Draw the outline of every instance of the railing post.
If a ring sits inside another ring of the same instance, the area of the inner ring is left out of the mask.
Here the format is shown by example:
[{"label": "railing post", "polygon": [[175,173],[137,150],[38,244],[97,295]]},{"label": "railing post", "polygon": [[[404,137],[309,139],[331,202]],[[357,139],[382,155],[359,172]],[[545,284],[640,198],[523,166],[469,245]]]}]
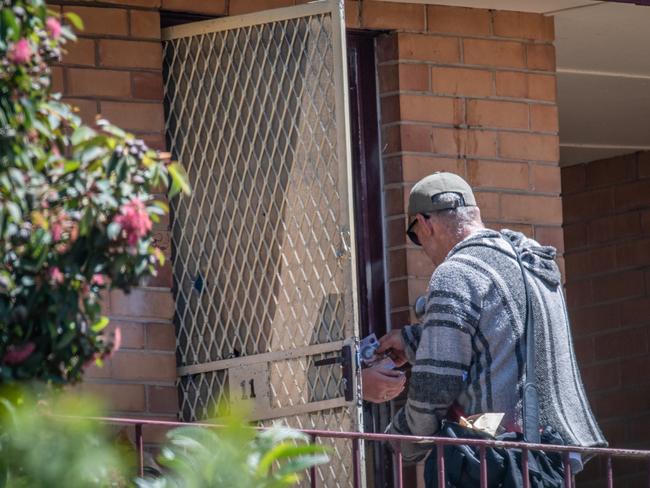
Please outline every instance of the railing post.
[{"label": "railing post", "polygon": [[142,428],[142,424],[138,423],[135,426],[135,440],[138,451],[138,461],[139,473],[140,477],[144,477],[144,448]]},{"label": "railing post", "polygon": [[482,445],[479,450],[480,454],[480,488],[488,488],[487,470],[486,453],[486,447]]},{"label": "railing post", "polygon": [[529,464],[529,450],[523,447],[522,452],[522,461],[521,459],[522,468],[523,488],[530,488]]},{"label": "railing post", "polygon": [[444,488],[446,485],[445,465],[444,460],[444,444],[436,444],[436,451],[438,482],[438,488]]},{"label": "railing post", "polygon": [[359,439],[355,437],[352,440],[353,469],[353,484],[354,488],[359,488],[361,484],[360,475],[360,465],[359,467],[360,459],[360,443]]},{"label": "railing post", "polygon": [[570,460],[570,456],[569,452],[563,452],[562,458],[563,456],[564,478],[564,486],[567,488],[572,488],[572,477]]},{"label": "railing post", "polygon": [[[313,465],[309,468],[310,478],[310,484],[311,488],[317,488],[317,474],[316,467],[317,466]],[[309,436],[310,440],[310,443],[314,445],[316,438],[313,434]]]},{"label": "railing post", "polygon": [[607,456],[607,484],[608,488],[613,488],[613,471],[612,460],[611,456]]},{"label": "railing post", "polygon": [[403,488],[403,460],[401,452],[396,452],[393,457],[395,465],[396,479],[396,488]]}]

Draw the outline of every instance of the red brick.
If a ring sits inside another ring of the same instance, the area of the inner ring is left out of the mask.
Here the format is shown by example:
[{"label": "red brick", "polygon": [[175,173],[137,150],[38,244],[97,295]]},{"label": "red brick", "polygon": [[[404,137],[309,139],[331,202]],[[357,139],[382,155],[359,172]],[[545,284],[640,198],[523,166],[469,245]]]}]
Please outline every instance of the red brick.
[{"label": "red brick", "polygon": [[529,69],[549,71],[555,71],[556,66],[555,59],[555,50],[553,45],[547,44],[530,44],[526,46],[527,60],[527,66]]},{"label": "red brick", "polygon": [[403,180],[402,164],[402,160],[400,156],[394,157],[383,158],[383,175],[385,184],[401,183]]},{"label": "red brick", "polygon": [[607,331],[611,331],[619,328],[621,322],[619,308],[618,304],[601,305],[591,306],[573,310],[571,316],[571,322],[575,336],[576,335],[582,336]]},{"label": "red brick", "polygon": [[399,249],[388,252],[388,275],[389,279],[392,279],[402,277],[407,274],[406,259],[406,253],[404,249]]},{"label": "red brick", "polygon": [[603,217],[592,221],[588,223],[588,234],[590,243],[599,243],[633,237],[641,234],[641,221],[639,212],[627,212],[629,213]]},{"label": "red brick", "polygon": [[[585,246],[587,243],[587,226],[582,222],[579,222],[569,225],[565,223],[563,228],[565,243],[565,249],[567,250],[579,248]],[[563,200],[563,212],[566,212],[566,208]]]},{"label": "red brick", "polygon": [[155,8],[159,9],[161,6],[161,0],[102,0],[106,3],[124,5],[136,6],[150,8]]},{"label": "red brick", "polygon": [[555,76],[551,75],[531,74],[516,72],[510,72],[504,71],[496,73],[496,92],[498,96],[553,101],[556,99],[556,85]]},{"label": "red brick", "polygon": [[567,304],[569,308],[580,307],[589,305],[593,305],[594,301],[593,296],[593,282],[590,280],[581,280],[579,281],[568,281],[566,285],[566,292]]},{"label": "red brick", "polygon": [[176,413],[178,410],[178,389],[175,387],[159,386],[149,385],[146,387],[148,404],[148,411],[154,413]]},{"label": "red brick", "polygon": [[138,72],[132,72],[131,77],[133,96],[134,98],[138,98],[152,100],[158,100],[162,102],[164,95],[163,82],[162,73]]},{"label": "red brick", "polygon": [[361,16],[361,25],[366,28],[383,29],[400,29],[416,31],[423,31],[425,27],[425,6],[421,5],[369,0],[364,0],[361,4],[362,9]]},{"label": "red brick", "polygon": [[543,193],[554,193],[559,194],[561,191],[561,167],[536,164],[530,164],[530,176],[531,190]]},{"label": "red brick", "polygon": [[[595,412],[599,418],[608,417],[618,417],[623,416],[632,417],[641,413],[647,412],[650,408],[650,387],[646,386],[642,388],[637,387],[632,389],[623,390],[623,389],[598,397],[594,403]],[[625,486],[633,486],[626,483]],[[636,486],[642,486],[638,483]]]},{"label": "red brick", "polygon": [[614,210],[613,191],[610,189],[596,190],[563,196],[563,209],[566,222],[574,222],[584,220],[593,217],[598,217],[609,214]]},{"label": "red brick", "polygon": [[64,71],[63,67],[51,67],[51,90],[56,93],[60,93],[64,91]]},{"label": "red brick", "polygon": [[634,182],[625,184],[617,185],[614,190],[615,194],[615,206],[618,211],[629,210],[643,208],[650,206],[650,179],[645,179]]},{"label": "red brick", "polygon": [[157,268],[157,275],[149,278],[146,282],[146,286],[171,288],[173,285],[173,273],[171,263],[167,260],[163,266]]},{"label": "red brick", "polygon": [[[156,39],[160,39],[161,35],[160,26],[160,15],[158,11],[131,10],[130,13],[130,29],[132,37]],[[195,2],[191,2],[193,5]]]},{"label": "red brick", "polygon": [[638,174],[639,178],[646,178],[650,177],[650,151],[641,152],[637,153],[638,161]]},{"label": "red brick", "polygon": [[606,334],[595,336],[595,355],[597,359],[611,359],[639,354],[647,353],[648,349],[648,336],[646,328],[632,329],[621,330]]},{"label": "red brick", "polygon": [[431,61],[450,63],[458,62],[460,58],[459,46],[458,39],[451,37],[444,37],[420,34],[398,34],[398,50],[399,58],[412,60]]},{"label": "red brick", "polygon": [[67,51],[63,56],[62,62],[67,65],[77,65],[94,66],[96,62],[95,42],[93,39],[79,38],[77,41],[68,43],[64,49]]},{"label": "red brick", "polygon": [[484,158],[490,158],[496,156],[496,133],[490,131],[435,128],[433,130],[433,152],[461,158],[467,157]]},{"label": "red brick", "polygon": [[650,379],[650,357],[646,356],[631,358],[623,358],[620,365],[622,377],[625,378],[627,384],[647,384]]},{"label": "red brick", "polygon": [[93,96],[116,97],[129,97],[131,93],[130,78],[129,73],[124,71],[100,70],[92,69],[68,68],[66,71],[66,94],[73,96]]},{"label": "red brick", "polygon": [[[212,15],[227,15],[226,0],[193,0],[189,2],[186,0],[162,0],[162,9],[166,10],[197,13]],[[244,1],[240,0],[231,0],[231,7],[240,4],[254,3],[254,0],[248,0]],[[230,15],[234,15],[234,12],[230,12]]]},{"label": "red brick", "polygon": [[79,386],[80,390],[85,393],[101,398],[106,402],[111,410],[130,412],[141,412],[145,410],[145,389],[144,385],[134,384],[124,384],[90,383],[86,382]]},{"label": "red brick", "polygon": [[398,34],[392,33],[376,37],[376,54],[378,62],[390,61],[398,59]]},{"label": "red brick", "polygon": [[416,182],[425,177],[437,171],[453,172],[465,177],[465,164],[463,160],[448,158],[440,158],[424,156],[406,155],[402,155],[402,176],[404,182]]},{"label": "red brick", "polygon": [[406,274],[410,276],[430,276],[433,270],[433,264],[421,248],[411,248],[406,251]]},{"label": "red brick", "polygon": [[419,125],[400,125],[401,148],[403,151],[424,152],[433,152],[432,148],[433,138],[431,127]]},{"label": "red brick", "polygon": [[589,364],[593,362],[595,358],[594,343],[594,337],[585,337],[583,338],[578,338],[574,339],[574,350],[576,354],[576,357],[580,367],[584,367],[584,365]]},{"label": "red brick", "polygon": [[562,189],[563,195],[580,191],[586,188],[586,165],[580,164],[581,165],[566,166],[561,169],[562,177]]},{"label": "red brick", "polygon": [[616,248],[613,246],[589,249],[577,252],[567,253],[565,257],[568,276],[570,276],[572,280],[576,278],[581,278],[590,275],[614,270],[616,267]]},{"label": "red brick", "polygon": [[412,307],[418,297],[426,294],[426,289],[430,280],[431,275],[433,271],[433,266],[430,264],[426,269],[422,269],[415,271],[415,277],[408,280],[408,284],[409,296],[408,305]]},{"label": "red brick", "polygon": [[508,37],[552,41],[554,38],[554,20],[553,16],[546,16],[539,14],[500,10],[493,11],[493,21],[494,35],[502,37]]},{"label": "red brick", "polygon": [[400,151],[402,146],[401,141],[401,130],[400,126],[394,126],[382,127],[381,139],[382,137],[382,154],[391,154]]},{"label": "red brick", "polygon": [[412,323],[415,321],[411,318],[409,310],[402,310],[404,311],[391,312],[391,328],[401,328]]},{"label": "red brick", "polygon": [[642,266],[650,265],[650,240],[646,239],[647,240],[638,240],[624,243],[617,245],[617,257],[619,266],[623,267]]},{"label": "red brick", "polygon": [[401,119],[405,121],[411,121],[428,122],[453,125],[461,124],[463,116],[463,101],[457,98],[427,96],[425,95],[401,95],[399,99],[399,103],[401,114]]},{"label": "red brick", "polygon": [[163,130],[164,124],[164,114],[162,104],[137,103],[109,102],[101,101],[101,112],[104,117],[119,126],[127,130],[147,132],[159,132]]},{"label": "red brick", "polygon": [[525,54],[524,45],[518,42],[477,39],[463,39],[464,62],[468,64],[477,65],[486,65],[498,67],[506,67],[525,68]]},{"label": "red brick", "polygon": [[618,300],[639,296],[645,293],[645,285],[643,271],[631,270],[602,276],[594,279],[593,289],[594,291],[594,301],[599,302]]},{"label": "red brick", "polygon": [[173,325],[169,324],[163,324],[149,323],[145,325],[146,337],[146,345],[149,350],[154,350],[175,351],[176,343],[175,331]]},{"label": "red brick", "polygon": [[467,100],[467,123],[472,126],[499,128],[528,129],[529,125],[529,120],[528,105],[523,103],[483,100]]},{"label": "red brick", "polygon": [[379,93],[382,94],[399,90],[399,65],[395,64],[391,64],[389,65],[382,65],[377,67],[378,85]]},{"label": "red brick", "polygon": [[100,35],[123,36],[128,35],[128,21],[126,9],[108,8],[73,6],[64,6],[63,13],[72,12],[77,13],[81,18],[85,28],[80,32],[84,35]]},{"label": "red brick", "polygon": [[99,44],[100,62],[101,66],[110,67],[149,68],[161,69],[162,65],[162,45],[157,42],[134,41],[112,40],[100,40]]},{"label": "red brick", "polygon": [[[293,0],[230,0],[228,15],[235,15],[279,8],[292,6],[294,4]],[[175,0],[185,10],[186,0]],[[207,4],[209,4],[210,0],[202,0]],[[224,0],[221,0],[220,3]]]},{"label": "red brick", "polygon": [[[611,363],[607,364],[598,364],[587,367],[581,369],[581,375],[585,388],[591,392],[596,392],[606,390],[610,390],[621,385],[621,374],[619,366],[617,363]],[[596,343],[598,344],[598,339],[596,339]]]},{"label": "red brick", "polygon": [[475,197],[483,219],[488,220],[498,219],[500,215],[500,197],[499,193],[479,191],[475,191]]},{"label": "red brick", "polygon": [[623,182],[635,180],[637,177],[637,162],[636,153],[612,158],[590,162],[585,165],[586,171],[586,181],[587,187],[592,188],[604,186],[611,186]]},{"label": "red brick", "polygon": [[520,133],[513,133],[501,132],[499,135],[499,155],[506,158],[536,161],[547,161],[554,162],[558,161],[559,155],[559,144],[558,137],[554,135],[540,135]]},{"label": "red brick", "polygon": [[119,328],[121,332],[121,349],[144,349],[144,324],[137,322],[132,322],[117,320],[111,320],[107,330],[110,333],[117,328]]},{"label": "red brick", "polygon": [[174,311],[174,301],[171,292],[167,291],[160,291],[153,289],[135,288],[128,294],[116,290],[112,291],[110,296],[112,313],[119,316],[148,317],[167,319],[172,319]]},{"label": "red brick", "polygon": [[389,216],[404,214],[405,213],[404,204],[404,194],[402,188],[393,188],[385,190],[386,215]]},{"label": "red brick", "polygon": [[624,326],[632,325],[647,324],[650,322],[650,298],[643,296],[645,297],[626,301],[621,304],[621,321]]},{"label": "red brick", "polygon": [[399,90],[428,91],[430,88],[429,66],[423,64],[401,63],[398,68],[399,84]]},{"label": "red brick", "polygon": [[347,28],[356,28],[361,27],[360,17],[361,9],[361,2],[357,1],[347,0],[345,3],[345,20]]},{"label": "red brick", "polygon": [[501,194],[501,216],[504,220],[509,221],[540,224],[559,224],[562,220],[562,203],[560,197],[553,197],[530,195]]},{"label": "red brick", "polygon": [[125,380],[156,381],[167,381],[173,383],[176,378],[176,363],[175,354],[169,353],[149,353],[145,351],[135,352],[119,351],[112,356],[111,365],[113,378]]},{"label": "red brick", "polygon": [[165,138],[163,134],[139,134],[138,138],[144,141],[147,146],[152,149],[165,152],[168,151]]},{"label": "red brick", "polygon": [[493,77],[490,71],[474,69],[443,67],[434,66],[431,70],[431,88],[434,93],[483,97],[493,95]]},{"label": "red brick", "polygon": [[530,116],[531,130],[541,132],[550,132],[557,133],[559,130],[558,107],[554,105],[530,104]]},{"label": "red brick", "polygon": [[[386,246],[389,248],[406,245],[406,234],[405,236],[406,222],[402,219],[394,219],[386,221],[387,235],[387,242]],[[401,200],[401,194],[400,196],[400,202]],[[402,208],[402,214],[404,211]],[[387,216],[388,214],[387,210],[386,212]]]},{"label": "red brick", "polygon": [[467,162],[467,174],[469,182],[473,188],[481,188],[528,189],[528,165],[519,163],[508,163],[489,161],[471,160]]},{"label": "red brick", "polygon": [[95,119],[96,114],[98,113],[97,108],[97,102],[93,100],[70,98],[64,98],[63,100],[71,105],[75,108],[75,113],[80,116],[83,122],[89,125],[94,125]]},{"label": "red brick", "polygon": [[491,26],[490,11],[485,9],[450,7],[446,6],[427,5],[427,30],[431,32],[454,34],[463,34],[479,36],[486,36],[490,35]]},{"label": "red brick", "polygon": [[390,95],[392,96],[382,97],[380,101],[380,106],[381,122],[384,124],[395,122],[401,120],[400,111],[400,95]]},{"label": "red brick", "polygon": [[391,281],[389,284],[389,298],[391,306],[394,307],[409,306],[408,281],[409,280],[403,279],[396,281]]},{"label": "red brick", "polygon": [[534,239],[543,245],[550,245],[556,248],[559,254],[564,252],[564,233],[562,227],[557,227],[535,226],[534,233]]}]

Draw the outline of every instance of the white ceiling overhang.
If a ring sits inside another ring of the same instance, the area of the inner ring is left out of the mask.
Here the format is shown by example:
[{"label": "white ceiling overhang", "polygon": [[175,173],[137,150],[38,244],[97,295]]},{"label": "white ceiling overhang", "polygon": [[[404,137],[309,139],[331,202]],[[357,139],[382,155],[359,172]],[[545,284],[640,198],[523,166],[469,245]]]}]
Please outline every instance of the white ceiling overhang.
[{"label": "white ceiling overhang", "polygon": [[555,21],[559,114],[560,126],[561,164],[568,165],[643,150],[650,150],[650,7],[609,1],[560,0],[391,0],[406,3],[433,4],[532,12],[555,16]]}]

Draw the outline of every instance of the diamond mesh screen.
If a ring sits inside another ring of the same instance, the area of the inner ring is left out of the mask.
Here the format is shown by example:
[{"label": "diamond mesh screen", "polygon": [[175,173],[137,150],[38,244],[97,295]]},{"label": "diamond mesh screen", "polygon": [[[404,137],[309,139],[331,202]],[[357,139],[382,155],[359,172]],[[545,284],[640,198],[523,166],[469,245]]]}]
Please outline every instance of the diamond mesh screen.
[{"label": "diamond mesh screen", "polygon": [[[257,354],[273,355],[344,340],[355,335],[350,259],[345,259],[345,234],[348,224],[346,161],[341,159],[336,111],[337,93],[335,63],[341,63],[341,53],[336,54],[331,13],[327,13],[169,40],[164,45],[164,65],[167,136],[172,155],[186,167],[192,187],[192,197],[174,200],[172,221],[173,265],[178,364],[183,369],[211,363],[212,370],[180,375],[181,420],[194,421],[212,414],[215,403],[229,394],[229,383],[236,384],[230,394],[239,394],[239,375],[234,381],[232,364],[252,365]],[[316,366],[315,361],[339,354],[321,349],[287,358],[273,356],[262,371],[269,409],[288,409],[342,398],[345,386],[339,364]],[[287,416],[284,421],[294,427],[346,430],[356,430],[356,413],[346,406]],[[347,441],[325,441],[333,446],[333,465],[319,469],[322,486],[350,486],[352,453]],[[242,396],[253,395],[245,380],[241,382]]]}]

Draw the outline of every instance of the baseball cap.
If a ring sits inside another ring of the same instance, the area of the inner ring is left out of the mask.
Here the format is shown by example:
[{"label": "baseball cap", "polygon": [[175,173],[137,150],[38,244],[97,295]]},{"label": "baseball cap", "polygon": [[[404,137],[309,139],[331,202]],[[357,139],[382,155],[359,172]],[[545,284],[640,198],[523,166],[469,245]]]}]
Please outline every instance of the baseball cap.
[{"label": "baseball cap", "polygon": [[[462,206],[476,206],[476,201],[472,190],[468,183],[462,178],[455,174],[447,172],[437,172],[422,179],[415,184],[410,193],[408,207],[408,215],[413,217],[418,214],[422,214],[426,215],[434,212],[456,208]],[[461,202],[434,202],[434,197],[442,193],[454,193],[461,197]],[[417,245],[421,245],[412,229],[415,224],[416,220],[411,221],[407,231],[409,238]]]}]

